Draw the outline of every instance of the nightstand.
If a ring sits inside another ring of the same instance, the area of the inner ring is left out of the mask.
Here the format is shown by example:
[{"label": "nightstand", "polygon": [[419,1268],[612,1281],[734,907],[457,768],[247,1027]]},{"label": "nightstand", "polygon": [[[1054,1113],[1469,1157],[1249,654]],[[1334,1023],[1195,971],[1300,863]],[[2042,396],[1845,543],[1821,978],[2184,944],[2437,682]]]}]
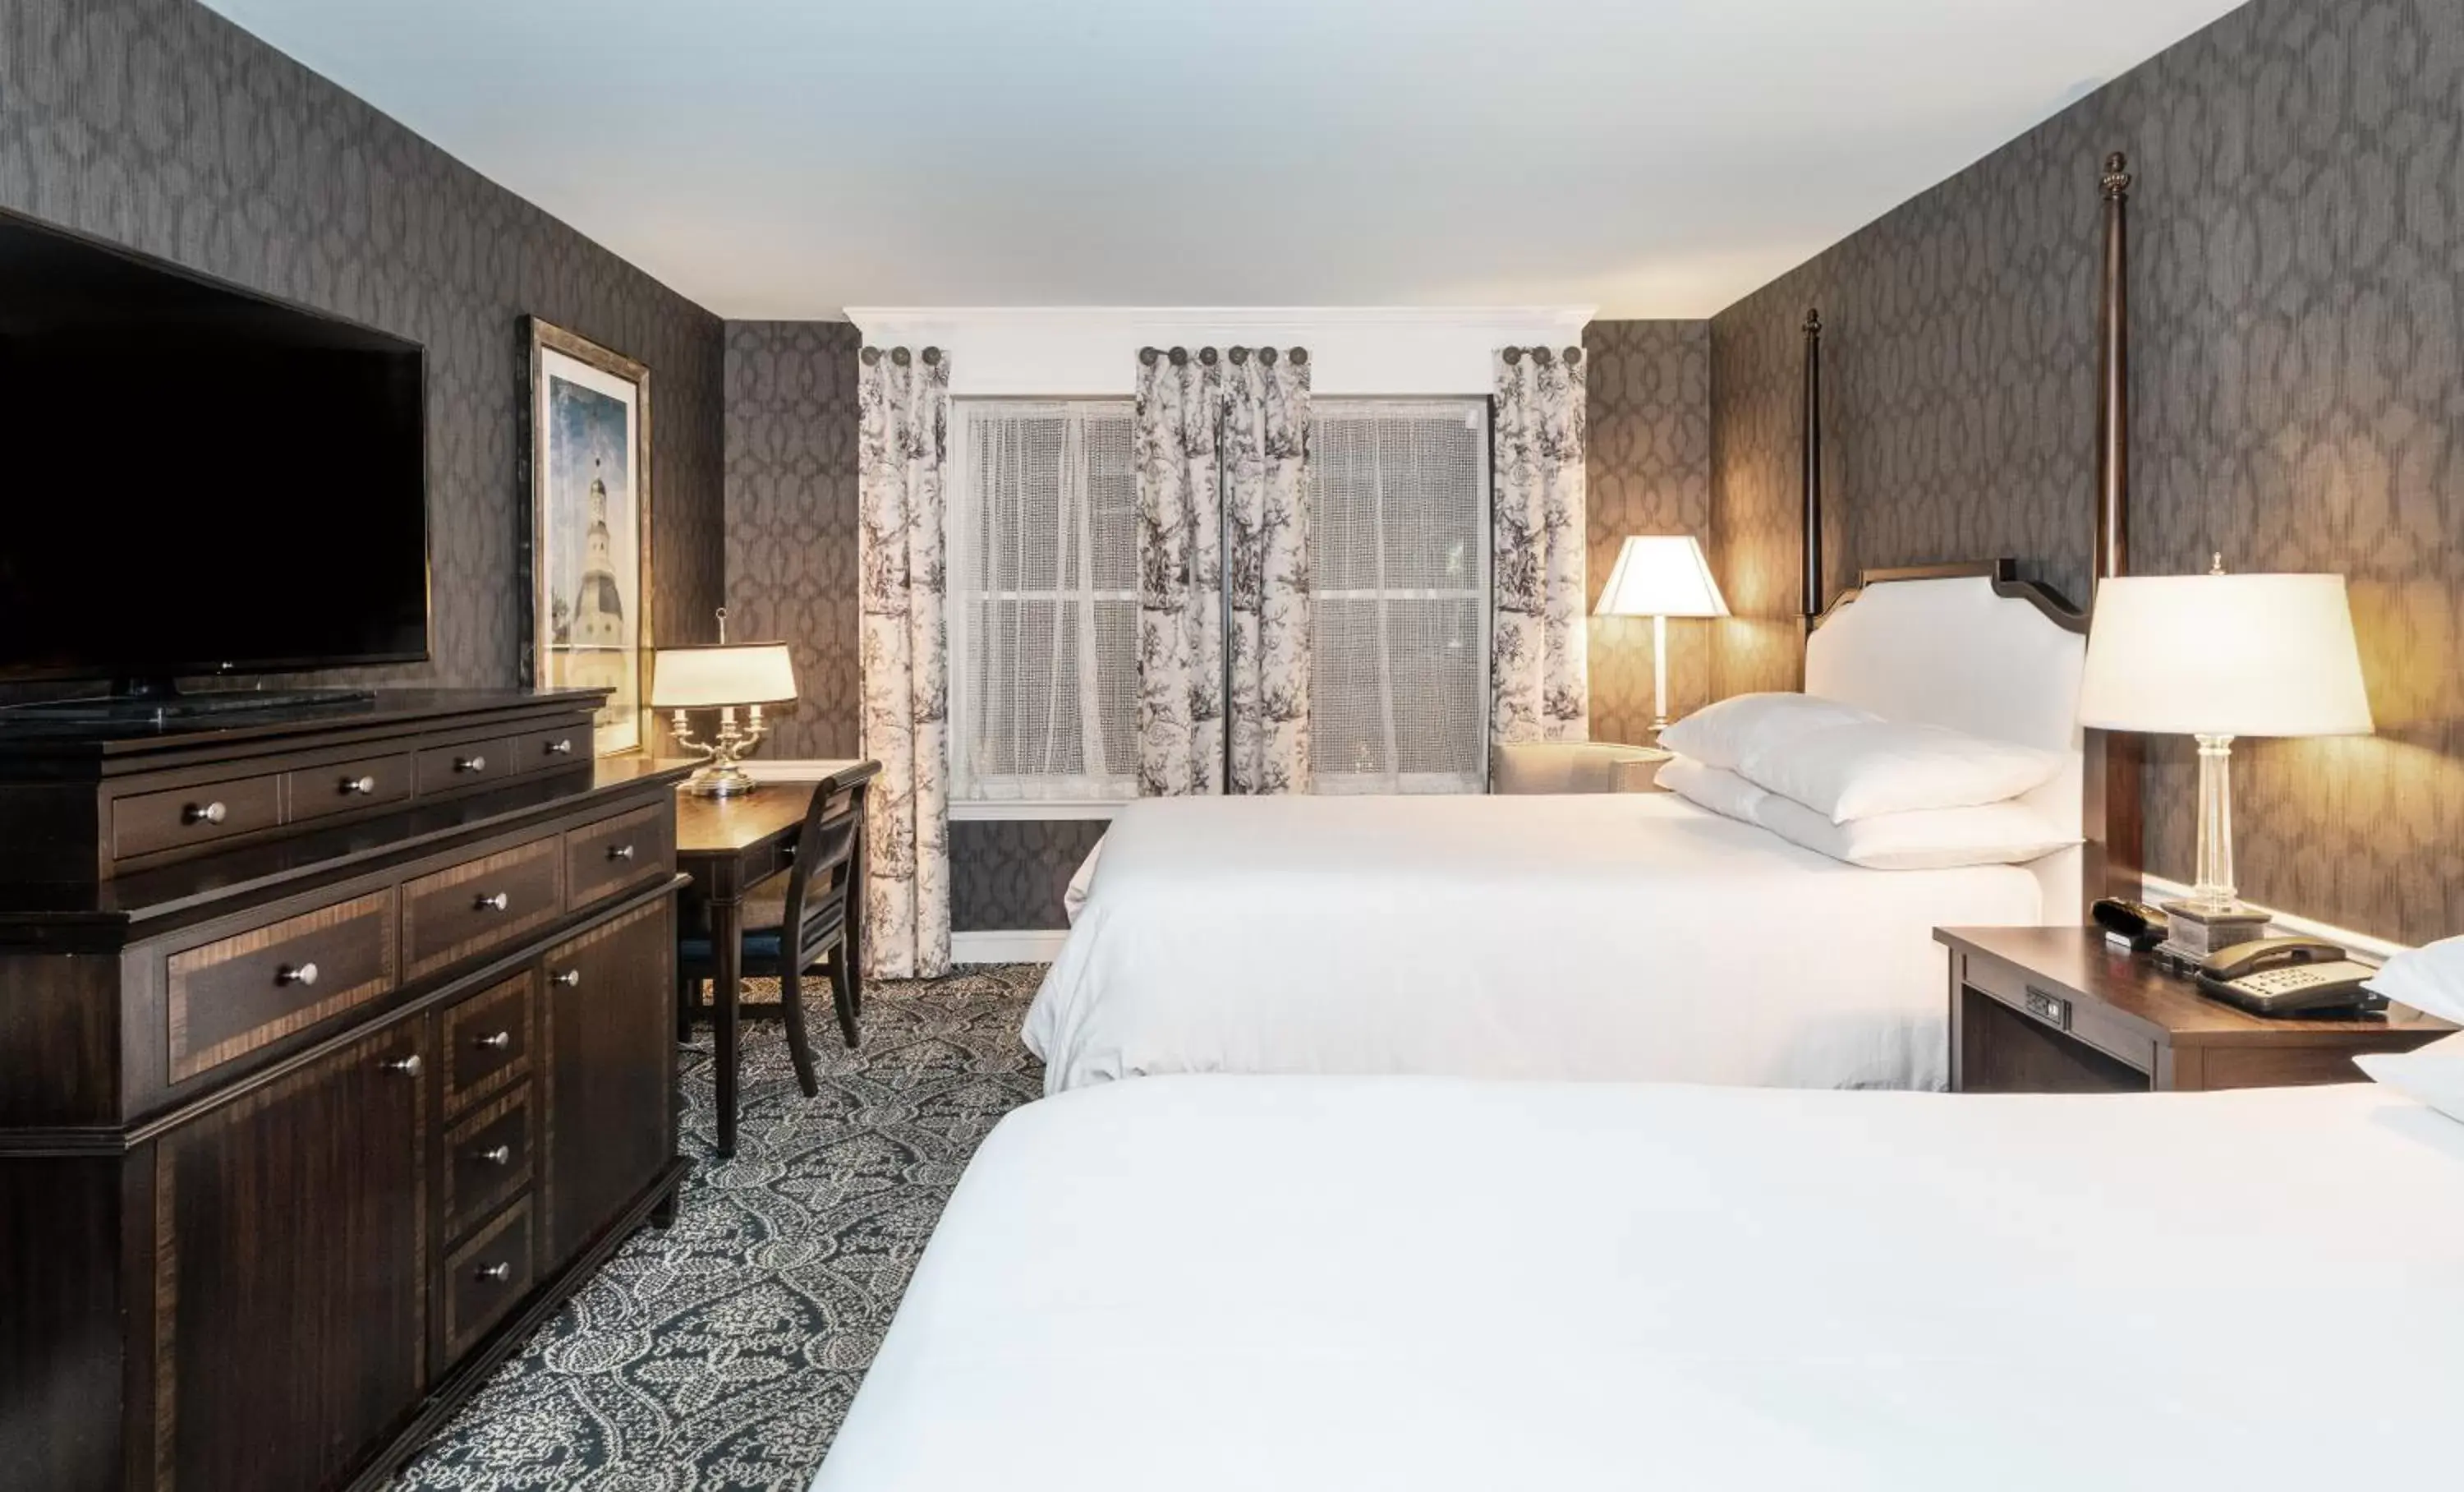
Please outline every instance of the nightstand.
[{"label": "nightstand", "polygon": [[2149,958],[2113,947],[2099,927],[2023,927],[1936,928],[1934,938],[1949,949],[1950,1087],[1959,1092],[2146,1092],[2301,1085],[2366,1080],[2350,1058],[2365,1053],[2410,1051],[2457,1031],[2456,1025],[2399,1005],[2380,1016],[2336,1019],[2269,1019],[2205,997],[2189,979],[2163,973]]}]

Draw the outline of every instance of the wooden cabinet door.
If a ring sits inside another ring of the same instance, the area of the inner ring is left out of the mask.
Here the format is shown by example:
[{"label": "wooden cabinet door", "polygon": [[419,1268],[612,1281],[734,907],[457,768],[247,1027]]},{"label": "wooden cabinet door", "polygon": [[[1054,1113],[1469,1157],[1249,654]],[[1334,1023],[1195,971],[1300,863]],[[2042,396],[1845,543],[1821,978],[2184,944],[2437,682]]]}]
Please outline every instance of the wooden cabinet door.
[{"label": "wooden cabinet door", "polygon": [[673,993],[674,927],[672,900],[664,898],[552,949],[541,963],[545,990],[545,1214],[543,1274],[561,1266],[597,1237],[626,1206],[640,1197],[675,1154]]},{"label": "wooden cabinet door", "polygon": [[154,1224],[159,1251],[155,1316],[157,1486],[209,1492],[240,1487],[320,1488],[335,1485],[412,1411],[426,1390],[426,1190],[422,1170],[428,1086],[424,1020],[405,1020],[171,1130],[156,1142]]}]

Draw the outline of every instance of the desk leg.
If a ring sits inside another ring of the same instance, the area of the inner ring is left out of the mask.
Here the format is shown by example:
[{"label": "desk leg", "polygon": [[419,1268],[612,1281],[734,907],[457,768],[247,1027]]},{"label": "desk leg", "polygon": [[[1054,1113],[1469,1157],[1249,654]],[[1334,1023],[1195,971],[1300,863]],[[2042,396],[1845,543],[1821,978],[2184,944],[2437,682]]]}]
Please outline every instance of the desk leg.
[{"label": "desk leg", "polygon": [[717,1121],[717,1152],[722,1157],[732,1157],[737,1149],[739,1052],[739,995],[741,954],[741,902],[736,897],[713,897],[709,904],[715,967],[714,982],[715,1087]]},{"label": "desk leg", "polygon": [[865,915],[868,861],[866,826],[869,802],[869,783],[859,784],[853,791],[852,810],[855,820],[848,870],[849,880],[842,954],[847,965],[851,1013],[861,1016],[865,976]]}]

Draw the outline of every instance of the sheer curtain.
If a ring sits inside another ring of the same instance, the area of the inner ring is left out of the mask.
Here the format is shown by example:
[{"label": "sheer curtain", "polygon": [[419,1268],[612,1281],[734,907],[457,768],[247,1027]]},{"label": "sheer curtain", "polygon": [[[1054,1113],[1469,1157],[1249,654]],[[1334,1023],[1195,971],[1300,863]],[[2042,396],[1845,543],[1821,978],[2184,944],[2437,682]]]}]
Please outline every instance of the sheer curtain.
[{"label": "sheer curtain", "polygon": [[1311,685],[1313,791],[1323,793],[1481,792],[1485,785],[1487,720],[1488,520],[1486,409],[1477,400],[1328,400],[1317,405],[1313,435],[1314,654]]},{"label": "sheer curtain", "polygon": [[1138,773],[1134,726],[1137,676],[1136,496],[1131,410],[1121,403],[984,400],[960,403],[955,459],[962,478],[951,529],[954,778],[956,795],[968,800],[1109,801],[1136,796]]}]

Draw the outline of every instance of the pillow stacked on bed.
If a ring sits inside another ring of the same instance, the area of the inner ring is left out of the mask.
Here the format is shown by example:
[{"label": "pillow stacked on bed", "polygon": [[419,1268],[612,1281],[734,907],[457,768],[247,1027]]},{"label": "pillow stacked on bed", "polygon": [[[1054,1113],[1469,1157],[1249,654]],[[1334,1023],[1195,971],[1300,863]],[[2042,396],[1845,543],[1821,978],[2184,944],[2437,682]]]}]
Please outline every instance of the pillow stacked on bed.
[{"label": "pillow stacked on bed", "polygon": [[1800,694],[1733,696],[1673,724],[1661,733],[1661,746],[1677,754],[1658,778],[1661,786],[1713,812],[1756,824],[1807,849],[1871,869],[1919,869],[2024,862],[2079,842],[2080,835],[2017,800],[2053,779],[2065,764],[2061,754],[1967,735],[1942,726],[1889,722],[1854,706]]}]

